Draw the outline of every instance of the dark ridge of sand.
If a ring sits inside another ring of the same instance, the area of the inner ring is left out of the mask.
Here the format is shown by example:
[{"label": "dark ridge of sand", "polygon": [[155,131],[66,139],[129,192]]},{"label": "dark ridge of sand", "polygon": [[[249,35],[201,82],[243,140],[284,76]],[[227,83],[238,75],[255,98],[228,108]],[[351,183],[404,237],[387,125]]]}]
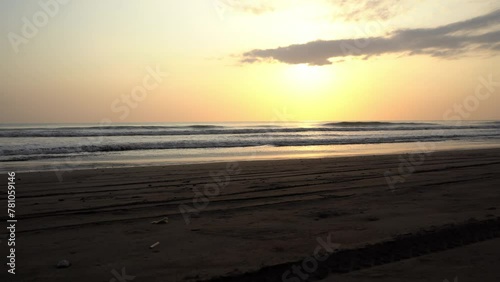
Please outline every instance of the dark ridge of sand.
[{"label": "dark ridge of sand", "polygon": [[[302,277],[301,281],[318,281],[327,277],[332,274],[356,272],[360,270],[401,261],[407,259],[418,257],[489,240],[500,238],[500,218],[480,221],[473,220],[457,225],[447,225],[429,230],[422,230],[415,233],[405,234],[388,241],[368,245],[358,248],[352,249],[338,250],[330,254],[323,254],[326,258],[313,263],[309,262],[305,264],[303,260],[265,267],[254,272],[212,279],[208,282],[242,282],[265,281],[294,281],[292,277]],[[302,266],[311,267],[314,271],[307,272],[305,267],[300,275],[292,275],[293,266]],[[290,275],[283,276],[288,270]]]},{"label": "dark ridge of sand", "polygon": [[334,274],[329,276],[320,282],[344,282],[367,281],[399,282],[403,281],[424,282],[433,281],[448,282],[500,281],[500,271],[497,269],[500,262],[500,239],[484,241],[469,245],[441,252],[405,260],[398,263],[393,263],[340,275]]},{"label": "dark ridge of sand", "polygon": [[[113,270],[135,276],[134,281],[203,281],[222,276],[232,276],[257,272],[265,267],[296,262],[310,256],[318,245],[317,240],[332,234],[332,239],[344,249],[363,249],[368,245],[387,241],[399,234],[416,233],[420,230],[450,224],[460,224],[474,217],[480,222],[499,217],[500,190],[500,149],[436,152],[426,156],[425,161],[394,190],[389,189],[384,174],[387,170],[396,171],[401,162],[398,155],[345,157],[341,158],[243,162],[238,163],[239,174],[231,175],[228,185],[220,190],[220,194],[209,198],[209,204],[197,214],[192,214],[190,225],[186,224],[179,210],[181,204],[192,206],[196,190],[215,183],[209,173],[227,171],[225,163],[210,164],[75,171],[64,173],[62,183],[53,172],[19,173],[17,183],[18,202],[17,249],[18,261],[16,278],[20,281],[107,281],[114,278]],[[392,266],[396,269],[406,269],[397,262],[341,275],[334,274],[325,278],[345,277],[346,281],[386,281]],[[424,280],[421,276],[405,277],[405,281],[443,281],[441,274],[447,263],[440,261],[434,270],[429,263],[424,268],[437,276]],[[54,265],[63,258],[69,260],[73,265],[66,269],[56,269]],[[473,245],[439,253],[463,251],[463,260],[467,260],[467,250],[480,246]],[[166,216],[170,217],[168,224],[150,224]],[[481,258],[471,257],[470,265],[481,264]],[[494,281],[482,279],[484,274],[479,271],[474,281]],[[380,273],[379,269],[387,269],[387,277]],[[148,248],[157,241],[161,243],[153,249]],[[429,254],[419,258],[434,257],[438,254]],[[418,269],[421,263],[415,263],[412,269]],[[8,253],[3,243],[2,254]]]}]

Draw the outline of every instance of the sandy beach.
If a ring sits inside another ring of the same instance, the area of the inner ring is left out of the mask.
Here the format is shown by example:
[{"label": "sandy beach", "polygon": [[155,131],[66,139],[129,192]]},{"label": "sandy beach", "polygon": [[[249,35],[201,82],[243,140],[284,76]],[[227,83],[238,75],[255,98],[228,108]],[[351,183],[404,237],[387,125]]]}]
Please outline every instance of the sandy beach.
[{"label": "sandy beach", "polygon": [[500,282],[500,0],[409,1],[381,0],[244,1],[228,0],[196,1],[109,1],[19,0],[0,2],[0,29],[4,42],[0,51],[3,68],[0,77],[0,190],[0,255],[2,259],[0,282],[362,282]]},{"label": "sandy beach", "polygon": [[[264,281],[261,277],[271,277],[269,281],[445,281],[458,277],[458,281],[499,281],[500,242],[498,229],[500,212],[500,149],[445,151],[428,154],[403,174],[398,173],[402,155],[367,156],[167,166],[24,173],[17,173],[17,253],[16,268],[18,281],[121,281],[173,281]],[[388,185],[388,175],[403,177],[393,185]],[[72,266],[58,269],[56,263],[67,259]],[[417,246],[412,251],[401,247],[411,241]],[[298,266],[307,277],[295,274],[293,266]],[[325,260],[321,263],[315,260],[315,255]],[[355,255],[347,250],[356,250],[361,255]]]}]

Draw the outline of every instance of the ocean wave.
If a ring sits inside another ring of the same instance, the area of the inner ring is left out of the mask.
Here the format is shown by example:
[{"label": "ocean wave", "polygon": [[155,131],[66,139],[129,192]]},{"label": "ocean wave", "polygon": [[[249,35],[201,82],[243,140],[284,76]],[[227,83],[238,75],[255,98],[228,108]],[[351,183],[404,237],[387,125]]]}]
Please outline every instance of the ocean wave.
[{"label": "ocean wave", "polygon": [[330,123],[325,126],[315,127],[263,127],[259,126],[253,127],[229,127],[206,125],[200,125],[176,127],[155,126],[133,127],[128,126],[69,128],[43,129],[39,128],[35,129],[0,129],[0,137],[8,137],[12,138],[25,137],[89,137],[112,136],[161,136],[202,135],[223,135],[256,134],[291,133],[318,132],[352,132],[361,131],[365,132],[372,131],[406,131],[449,130],[484,129],[500,129],[500,124],[460,125],[423,124],[396,123],[357,123],[349,125],[346,123]]},{"label": "ocean wave", "polygon": [[500,121],[486,121],[481,123],[484,123],[482,124],[495,125],[500,125]]},{"label": "ocean wave", "polygon": [[129,151],[152,150],[193,149],[229,148],[242,147],[267,146],[308,146],[331,145],[368,144],[393,143],[424,142],[434,142],[466,139],[471,140],[482,138],[500,140],[500,134],[494,135],[489,134],[479,135],[455,134],[457,135],[437,136],[430,135],[422,136],[379,136],[375,137],[359,136],[348,138],[316,138],[312,139],[306,138],[301,139],[293,138],[271,138],[251,139],[241,139],[237,140],[229,139],[220,140],[216,141],[212,140],[205,140],[191,141],[187,140],[177,141],[149,142],[141,142],[118,144],[99,144],[80,146],[36,147],[20,147],[3,149],[1,161],[28,160],[31,158],[41,158],[45,155],[51,158],[57,157],[57,155],[79,155],[93,153],[118,152]]},{"label": "ocean wave", "polygon": [[8,127],[0,129],[0,130],[52,130],[63,131],[86,130],[147,130],[170,129],[190,129],[219,128],[223,128],[226,126],[220,125],[201,124],[181,125],[141,125],[103,125],[81,126],[65,126],[43,127],[32,127],[10,128]]},{"label": "ocean wave", "polygon": [[355,127],[360,126],[364,127],[369,126],[402,126],[400,125],[407,126],[420,126],[418,125],[427,126],[433,125],[435,126],[439,126],[439,124],[431,123],[427,123],[405,122],[381,122],[372,121],[368,122],[333,122],[321,124],[324,126],[332,126],[351,127]]},{"label": "ocean wave", "polygon": [[220,128],[224,128],[224,126],[212,125],[192,125],[190,126],[186,126],[187,128],[200,129],[205,129]]},{"label": "ocean wave", "polygon": [[0,155],[0,162],[18,162],[27,161],[46,160],[50,159],[71,158],[80,158],[84,156],[93,156],[98,155],[95,153],[61,153],[57,154],[46,154],[26,155],[4,156]]}]

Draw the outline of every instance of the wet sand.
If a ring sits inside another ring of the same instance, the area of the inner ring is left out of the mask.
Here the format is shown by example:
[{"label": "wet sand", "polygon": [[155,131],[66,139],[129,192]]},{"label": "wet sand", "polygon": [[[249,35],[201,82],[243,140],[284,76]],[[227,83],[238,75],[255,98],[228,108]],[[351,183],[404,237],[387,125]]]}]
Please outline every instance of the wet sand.
[{"label": "wet sand", "polygon": [[[399,155],[344,157],[340,158],[266,161],[71,171],[62,173],[62,181],[52,172],[19,173],[16,185],[18,198],[17,253],[17,281],[111,281],[119,273],[126,273],[131,281],[165,281],[205,281],[221,277],[241,281],[269,267],[280,265],[292,266],[313,255],[318,246],[327,245],[320,251],[366,250],[366,246],[390,241],[402,234],[417,234],[423,230],[440,235],[441,230],[452,223],[465,230],[470,222],[490,222],[489,227],[477,234],[464,233],[457,246],[431,248],[426,252],[373,263],[362,267],[346,265],[341,272],[328,270],[317,278],[331,281],[453,281],[452,273],[463,271],[461,281],[498,281],[500,271],[491,265],[500,260],[499,241],[492,225],[500,214],[500,149],[435,152],[426,155],[422,163],[411,167],[403,166],[403,173],[413,169],[413,173],[404,174],[392,188],[387,182],[386,171],[391,170],[394,177],[402,162]],[[54,266],[63,258],[71,262],[70,268],[58,269]],[[166,217],[169,223],[151,224]],[[8,253],[2,243],[2,254]],[[491,272],[485,274],[489,264]]]}]

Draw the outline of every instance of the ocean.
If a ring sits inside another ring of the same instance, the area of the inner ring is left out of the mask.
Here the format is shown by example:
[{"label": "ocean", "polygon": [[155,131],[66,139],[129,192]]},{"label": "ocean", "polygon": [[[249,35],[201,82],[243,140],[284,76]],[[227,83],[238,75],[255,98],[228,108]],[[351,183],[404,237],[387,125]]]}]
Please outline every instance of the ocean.
[{"label": "ocean", "polygon": [[154,165],[162,165],[266,159],[309,158],[355,155],[365,155],[419,151],[423,144],[432,145],[436,150],[446,149],[500,147],[500,121],[437,122],[429,121],[417,122],[303,122],[273,123],[257,122],[247,123],[173,123],[117,124],[102,126],[95,124],[0,124],[0,171],[36,171]]}]

